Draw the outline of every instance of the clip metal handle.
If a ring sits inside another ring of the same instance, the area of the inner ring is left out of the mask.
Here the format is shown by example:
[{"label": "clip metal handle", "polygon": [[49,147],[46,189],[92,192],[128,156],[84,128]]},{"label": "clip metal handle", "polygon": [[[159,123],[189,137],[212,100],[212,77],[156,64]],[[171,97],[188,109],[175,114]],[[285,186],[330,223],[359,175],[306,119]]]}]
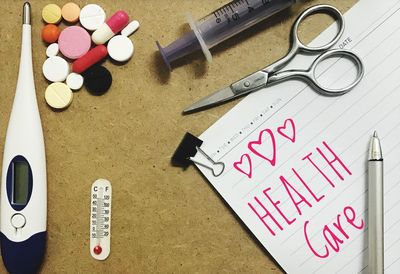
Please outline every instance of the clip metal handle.
[{"label": "clip metal handle", "polygon": [[[192,161],[194,163],[208,169],[212,171],[213,176],[216,177],[220,176],[223,172],[225,168],[225,164],[222,162],[216,162],[209,156],[199,147],[196,146],[197,151],[201,153],[212,165],[213,166],[209,166],[196,160],[192,157],[187,158]],[[220,166],[220,167],[219,171],[216,171],[215,166]]]}]

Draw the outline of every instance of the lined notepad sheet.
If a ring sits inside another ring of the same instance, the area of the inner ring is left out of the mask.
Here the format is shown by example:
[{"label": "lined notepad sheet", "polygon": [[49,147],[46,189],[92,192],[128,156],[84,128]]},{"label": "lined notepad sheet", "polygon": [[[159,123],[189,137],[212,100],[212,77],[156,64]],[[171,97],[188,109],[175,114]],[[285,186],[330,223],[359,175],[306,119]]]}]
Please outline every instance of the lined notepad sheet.
[{"label": "lined notepad sheet", "polygon": [[[199,137],[204,141],[202,147],[214,160],[226,163],[226,170],[220,177],[213,177],[209,170],[197,166],[283,269],[289,273],[367,273],[368,257],[367,183],[366,168],[368,144],[373,131],[377,130],[382,143],[385,162],[384,202],[385,214],[385,273],[400,273],[400,62],[400,1],[387,0],[383,1],[364,0],[359,2],[345,15],[346,29],[340,42],[335,46],[352,50],[362,58],[365,68],[365,76],[357,87],[344,96],[330,98],[319,95],[306,84],[296,81],[287,81],[249,95]],[[354,77],[350,63],[342,62],[326,62],[320,72],[319,79],[325,83],[343,83]],[[292,61],[291,67],[307,67],[314,58],[309,56],[299,56]],[[332,26],[312,42],[317,43],[331,37],[336,27]]]}]

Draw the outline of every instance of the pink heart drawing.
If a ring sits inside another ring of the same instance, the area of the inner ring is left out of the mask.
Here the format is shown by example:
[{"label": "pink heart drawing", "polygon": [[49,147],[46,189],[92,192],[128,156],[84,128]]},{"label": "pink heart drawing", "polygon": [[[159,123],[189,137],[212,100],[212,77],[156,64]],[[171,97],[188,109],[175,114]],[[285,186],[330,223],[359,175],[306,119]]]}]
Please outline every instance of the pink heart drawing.
[{"label": "pink heart drawing", "polygon": [[[265,129],[261,131],[260,130],[259,136],[257,141],[253,141],[249,142],[248,147],[253,153],[262,158],[266,160],[273,166],[275,166],[276,160],[276,145],[275,138],[273,132],[269,129]],[[272,156],[269,158],[267,157],[263,154],[256,150],[257,145],[258,146],[263,147],[263,150],[268,152],[270,149]],[[265,142],[263,142],[262,138],[264,134],[270,135],[268,136],[271,137],[266,139],[268,140],[266,141],[271,140],[270,146],[267,150],[265,147],[266,147]]]},{"label": "pink heart drawing", "polygon": [[[296,133],[294,121],[290,118],[289,118],[285,120],[284,125],[277,128],[278,133],[289,140],[293,143],[295,142],[296,138]],[[289,123],[289,127],[288,125]]]},{"label": "pink heart drawing", "polygon": [[[234,163],[233,165],[235,169],[244,174],[250,179],[251,179],[252,175],[252,162],[250,156],[246,153],[241,156],[240,161]],[[245,159],[246,159],[246,161],[242,161]],[[246,171],[247,170],[249,171]]]}]

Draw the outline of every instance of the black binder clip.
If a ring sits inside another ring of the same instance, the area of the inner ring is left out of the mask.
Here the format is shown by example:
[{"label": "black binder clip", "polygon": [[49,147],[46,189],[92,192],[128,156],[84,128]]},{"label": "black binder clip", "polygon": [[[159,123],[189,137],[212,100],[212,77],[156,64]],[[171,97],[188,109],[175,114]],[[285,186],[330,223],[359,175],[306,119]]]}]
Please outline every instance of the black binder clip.
[{"label": "black binder clip", "polygon": [[[217,177],[221,175],[225,168],[225,164],[222,162],[216,162],[210,157],[200,148],[203,142],[203,141],[188,132],[187,132],[173,155],[171,161],[173,165],[183,167],[185,170],[192,162],[196,164],[206,168],[212,171],[213,176]],[[194,160],[194,156],[198,153],[196,152],[200,152],[211,165],[208,165],[200,161]],[[217,165],[220,168],[216,168]]]}]

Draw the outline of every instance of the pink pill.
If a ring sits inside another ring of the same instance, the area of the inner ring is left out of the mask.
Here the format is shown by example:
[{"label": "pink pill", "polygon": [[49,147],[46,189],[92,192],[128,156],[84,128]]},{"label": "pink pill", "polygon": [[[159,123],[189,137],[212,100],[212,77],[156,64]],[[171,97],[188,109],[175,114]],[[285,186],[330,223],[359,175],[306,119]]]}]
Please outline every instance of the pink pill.
[{"label": "pink pill", "polygon": [[76,59],[82,56],[90,50],[91,44],[91,38],[87,31],[81,27],[77,26],[71,26],[64,29],[61,33],[58,40],[59,48],[62,54],[68,58],[72,59]]}]

